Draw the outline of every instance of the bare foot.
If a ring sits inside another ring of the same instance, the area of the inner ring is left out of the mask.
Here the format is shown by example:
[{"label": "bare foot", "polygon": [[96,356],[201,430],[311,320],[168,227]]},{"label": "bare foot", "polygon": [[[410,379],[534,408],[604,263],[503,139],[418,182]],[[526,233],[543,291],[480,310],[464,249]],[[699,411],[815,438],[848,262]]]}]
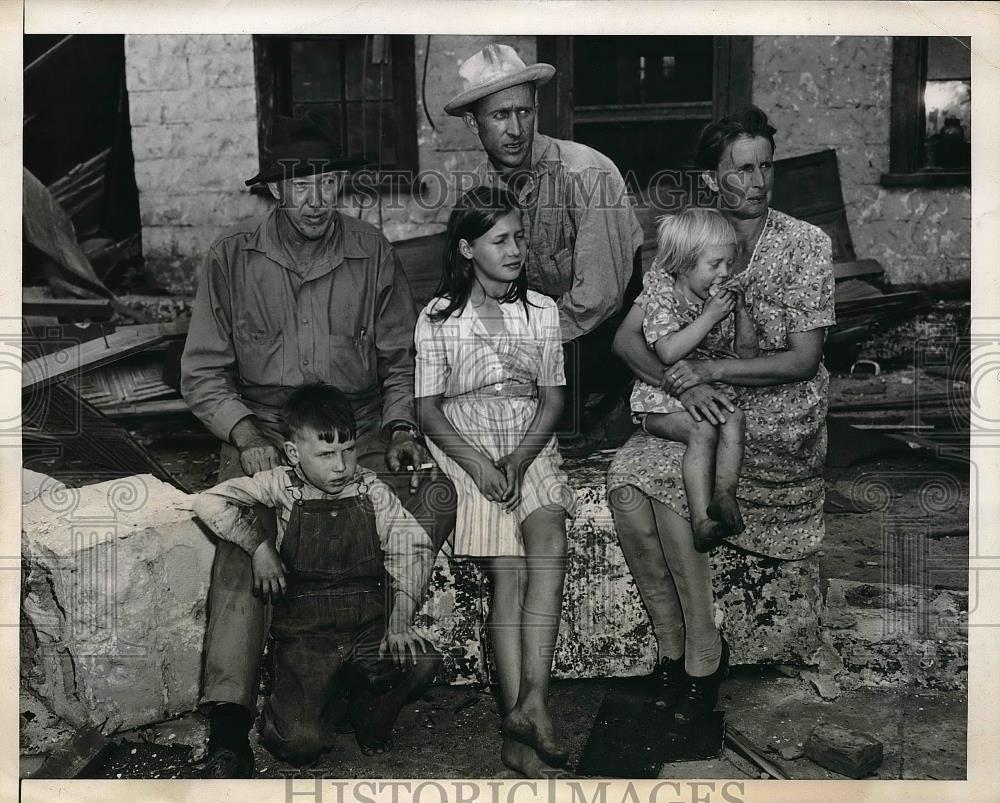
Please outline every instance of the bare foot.
[{"label": "bare foot", "polygon": [[568,751],[558,743],[548,711],[543,706],[533,710],[526,710],[522,707],[515,706],[503,721],[502,732],[507,736],[535,749],[543,760],[554,766],[560,766],[566,763],[569,756]]},{"label": "bare foot", "polygon": [[527,778],[542,778],[561,777],[562,771],[544,762],[533,748],[519,741],[505,736],[501,752],[501,759],[504,765]]},{"label": "bare foot", "polygon": [[692,526],[693,538],[693,543],[695,550],[701,553],[707,553],[719,546],[731,533],[728,527],[720,521],[708,517]]},{"label": "bare foot", "polygon": [[721,522],[729,529],[731,534],[739,534],[744,530],[745,526],[735,493],[729,492],[717,491],[707,509],[708,517]]}]

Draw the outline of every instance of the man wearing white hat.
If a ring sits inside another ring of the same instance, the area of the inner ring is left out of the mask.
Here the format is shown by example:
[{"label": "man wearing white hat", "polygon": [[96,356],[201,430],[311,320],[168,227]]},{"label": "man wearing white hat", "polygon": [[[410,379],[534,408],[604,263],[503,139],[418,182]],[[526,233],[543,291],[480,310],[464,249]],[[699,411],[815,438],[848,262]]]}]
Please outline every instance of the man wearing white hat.
[{"label": "man wearing white hat", "polygon": [[561,424],[563,444],[581,451],[590,422],[582,421],[582,408],[589,392],[602,392],[613,405],[632,375],[611,353],[610,348],[626,295],[635,296],[640,283],[637,255],[643,240],[643,232],[634,212],[620,171],[608,157],[583,144],[552,138],[536,132],[536,89],[554,77],[555,67],[540,62],[529,66],[507,45],[491,44],[466,60],[459,69],[464,89],[444,106],[447,114],[463,117],[470,130],[478,136],[488,158],[478,170],[481,182],[510,188],[522,204],[528,248],[526,271],[530,288],[555,298],[559,309],[567,372],[567,419]]}]

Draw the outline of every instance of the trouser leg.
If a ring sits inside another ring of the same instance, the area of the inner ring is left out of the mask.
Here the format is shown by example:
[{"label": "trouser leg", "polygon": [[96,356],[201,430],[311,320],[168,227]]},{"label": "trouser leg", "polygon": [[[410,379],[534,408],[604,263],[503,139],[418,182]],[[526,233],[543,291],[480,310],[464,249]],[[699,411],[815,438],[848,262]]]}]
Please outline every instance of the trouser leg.
[{"label": "trouser leg", "polygon": [[[270,607],[252,593],[252,571],[250,559],[246,552],[232,543],[219,540],[217,544],[208,599],[208,619],[204,655],[203,692],[199,704],[206,707],[216,703],[235,703],[255,712],[259,681],[260,659],[268,629]],[[224,444],[220,457],[219,481],[243,475],[237,449]],[[268,537],[274,537],[276,522],[273,510],[255,505],[258,525]]]},{"label": "trouser leg", "polygon": [[275,672],[271,693],[262,712],[259,742],[277,757],[297,765],[309,763],[332,746],[335,738],[332,710],[337,707],[339,700],[338,676],[344,664],[344,637],[338,633],[326,631],[322,627],[330,601],[323,597],[311,597],[282,603],[294,610],[289,616],[278,617],[273,625]]}]

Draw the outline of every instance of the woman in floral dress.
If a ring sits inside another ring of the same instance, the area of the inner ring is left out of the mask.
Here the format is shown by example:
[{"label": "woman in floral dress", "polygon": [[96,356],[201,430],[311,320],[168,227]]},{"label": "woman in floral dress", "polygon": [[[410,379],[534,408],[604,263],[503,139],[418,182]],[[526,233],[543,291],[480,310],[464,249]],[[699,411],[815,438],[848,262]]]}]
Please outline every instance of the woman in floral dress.
[{"label": "woman in floral dress", "polygon": [[[718,422],[733,408],[727,397],[710,386],[715,381],[743,387],[740,406],[746,416],[746,449],[738,496],[746,526],[744,532],[727,540],[739,550],[725,549],[740,560],[800,558],[815,550],[824,535],[823,517],[828,375],[821,362],[825,329],[834,323],[833,280],[830,240],[819,228],[769,208],[773,182],[774,130],[761,110],[754,107],[706,126],[697,147],[697,166],[737,234],[737,258],[732,272],[739,278],[759,338],[760,356],[754,359],[683,361],[665,367],[647,347],[641,331],[645,294],[639,296],[616,336],[615,349],[639,378],[676,396],[693,416]],[[685,722],[700,720],[712,712],[728,663],[712,610],[712,577],[708,556],[694,552],[681,470],[682,446],[638,432],[619,451],[609,471],[608,494],[623,550],[650,617],[658,644],[657,703]]]}]

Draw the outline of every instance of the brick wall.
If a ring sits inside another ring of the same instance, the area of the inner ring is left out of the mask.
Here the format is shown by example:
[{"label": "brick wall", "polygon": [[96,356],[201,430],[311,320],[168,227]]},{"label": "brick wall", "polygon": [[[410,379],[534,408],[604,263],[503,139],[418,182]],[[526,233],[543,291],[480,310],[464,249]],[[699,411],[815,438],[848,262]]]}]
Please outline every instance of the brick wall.
[{"label": "brick wall", "polygon": [[151,274],[164,288],[176,293],[193,293],[197,265],[213,240],[227,227],[266,208],[266,202],[250,194],[242,182],[257,172],[257,116],[251,36],[234,35],[130,35],[126,37],[126,74],[132,129],[132,140],[141,216],[144,254]]},{"label": "brick wall", "polygon": [[831,37],[783,36],[754,38],[754,101],[770,115],[777,130],[778,158],[829,148],[837,149],[848,219],[859,258],[879,258],[889,280],[895,284],[941,284],[971,277],[971,189],[882,188],[879,183],[880,174],[888,171],[892,45],[890,37]]}]

